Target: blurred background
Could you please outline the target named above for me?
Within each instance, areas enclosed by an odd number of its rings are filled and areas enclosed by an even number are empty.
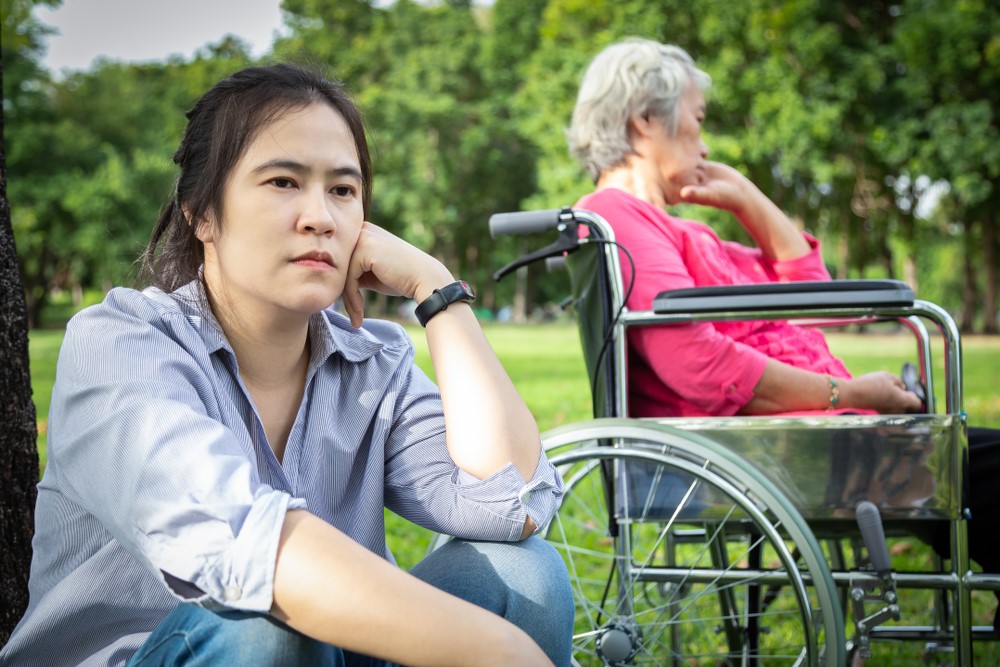
[[[700,0],[453,0],[437,2],[338,0],[146,2],[2,0],[3,114],[12,220],[32,327],[59,327],[73,311],[132,279],[133,261],[144,246],[175,175],[170,159],[194,99],[222,76],[253,62],[283,60],[319,63],[347,84],[366,114],[376,169],[373,221],[432,251],[478,288],[480,317],[522,320],[560,316],[554,306],[569,290],[564,278],[534,267],[496,285],[490,273],[533,244],[530,239],[490,240],[486,223],[491,212],[570,205],[592,185],[567,152],[564,135],[584,67],[603,45],[632,34],[681,45],[713,78],[705,130],[713,158],[738,166],[801,225],[824,240],[824,256],[835,278],[899,278],[954,313],[965,332],[997,333],[1000,187],[1000,11],[995,0]],[[738,235],[737,225],[720,212],[678,211],[721,227],[723,234]],[[406,306],[383,299],[374,303],[381,313],[396,316]]]

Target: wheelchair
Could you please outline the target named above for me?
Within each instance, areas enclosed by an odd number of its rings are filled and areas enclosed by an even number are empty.
[[[544,432],[542,445],[565,479],[566,491],[560,510],[540,531],[563,555],[573,584],[576,612],[573,646],[574,665],[842,665],[869,657],[874,642],[915,640],[957,665],[972,665],[972,640],[996,637],[992,627],[971,626],[971,591],[1000,589],[1000,577],[970,572],[963,489],[967,458],[967,425],[962,408],[961,353],[958,329],[946,310],[915,298],[908,286],[896,281],[841,281],[677,290],[660,294],[650,312],[629,312],[613,231],[606,221],[588,210],[562,209],[495,214],[490,221],[491,235],[547,234],[555,240],[498,270],[496,280],[534,261],[566,266],[591,389],[595,419]],[[630,327],[679,326],[700,321],[779,318],[821,325],[896,322],[916,339],[917,375],[926,398],[926,414],[629,419],[626,336]],[[926,572],[896,572],[892,567],[885,534],[924,537],[936,530],[947,530],[951,553]],[[925,625],[898,625],[902,589],[928,590],[935,599],[932,623]],[[941,335],[944,405],[938,410],[929,322]]]

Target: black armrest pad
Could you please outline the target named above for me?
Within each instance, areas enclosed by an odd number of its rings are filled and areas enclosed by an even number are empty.
[[[913,304],[915,297],[913,290],[904,282],[893,280],[837,280],[833,281],[809,281],[687,288],[661,292],[654,300],[653,309],[656,313],[684,313],[730,311],[746,311],[809,307],[816,308],[847,306],[908,306]]]

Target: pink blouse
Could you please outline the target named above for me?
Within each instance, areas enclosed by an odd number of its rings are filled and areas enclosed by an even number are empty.
[[[629,330],[629,400],[631,416],[729,416],[737,413],[751,398],[769,357],[797,367],[842,378],[851,377],[844,364],[831,353],[821,331],[780,321],[745,321],[696,324],[665,327],[635,327]],[[629,250],[635,261],[635,285],[626,305],[632,310],[651,310],[654,297],[665,290],[704,286],[831,279],[821,259],[819,240],[805,233],[812,251],[802,257],[784,261],[770,260],[759,249],[721,240],[711,228],[699,222],[672,217],[660,209],[618,189],[604,189],[583,197],[575,207],[595,212],[611,223],[617,242]],[[632,278],[632,267],[622,253],[623,280],[626,288]]]

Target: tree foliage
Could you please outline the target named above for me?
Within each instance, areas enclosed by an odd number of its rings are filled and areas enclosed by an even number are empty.
[[[841,277],[900,277],[960,315],[965,329],[997,329],[998,96],[1000,89],[1000,14],[992,0],[766,0],[685,2],[681,0],[495,0],[491,3],[341,0],[283,0],[287,32],[267,58],[324,64],[354,92],[367,117],[376,168],[373,220],[441,257],[478,287],[490,309],[516,301],[524,308],[561,297],[565,281],[536,271],[497,286],[490,273],[530,245],[531,240],[489,239],[485,221],[495,211],[568,205],[592,186],[568,154],[564,136],[583,69],[600,48],[624,36],[637,35],[679,44],[713,77],[706,136],[714,158],[739,166],[794,218],[824,240],[824,253],[833,273]],[[5,9],[4,55],[11,58],[7,119],[12,202],[24,283],[34,319],[54,288],[102,287],[123,280],[171,184],[170,154],[179,139],[185,108],[218,77],[249,62],[247,47],[234,37],[208,47],[193,59],[138,65],[105,61],[56,81],[38,65],[47,33],[31,16],[28,0],[3,0]],[[707,221],[739,239],[741,231],[728,216],[717,211],[683,208],[678,212]],[[940,270],[958,258],[963,270]]]

